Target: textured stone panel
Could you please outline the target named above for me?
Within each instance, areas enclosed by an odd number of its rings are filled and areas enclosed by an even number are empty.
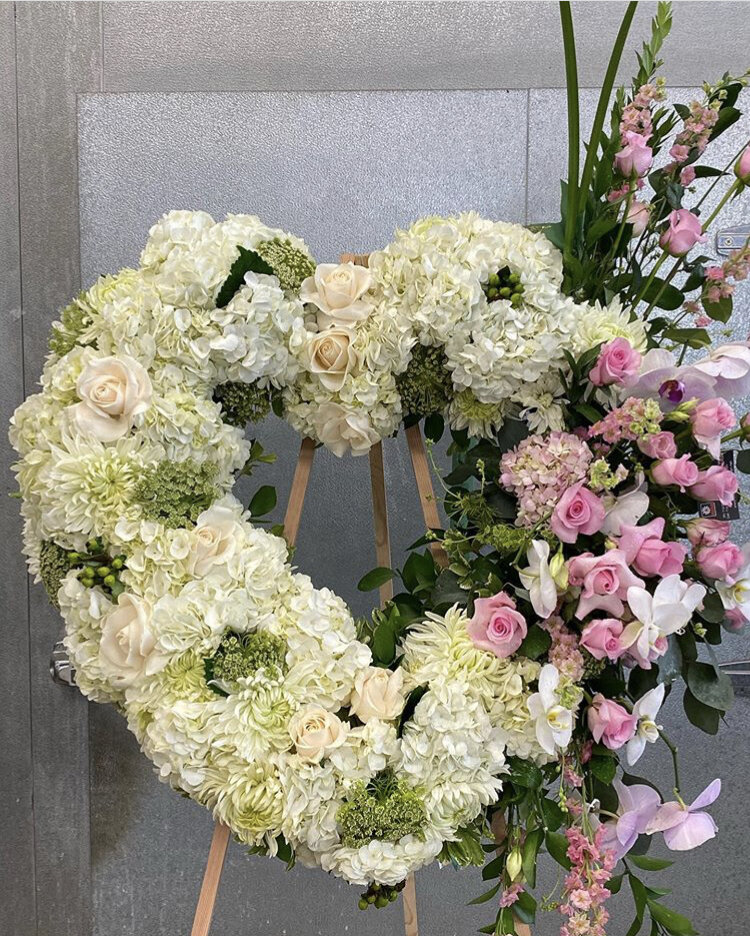
[[[317,0],[310,2],[264,2],[242,3],[204,2],[104,3],[103,25],[105,89],[114,91],[273,90],[561,87],[565,81],[558,4],[544,0],[529,2],[342,2]],[[745,51],[750,43],[750,10],[746,4],[723,2],[676,3],[673,32],[664,45],[666,78],[673,85],[693,85],[714,73],[716,64],[740,74],[747,66]],[[581,87],[600,84],[626,3],[574,2]],[[656,3],[643,1],[636,12],[619,77],[624,81],[632,73],[635,51],[646,37]]]

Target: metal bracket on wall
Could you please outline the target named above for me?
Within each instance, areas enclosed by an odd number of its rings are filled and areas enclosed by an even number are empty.
[[[745,224],[723,231],[718,232],[716,236],[716,250],[718,254],[726,256],[744,247],[750,237],[750,224]]]
[[[50,676],[55,683],[69,687],[75,687],[75,670],[71,663],[68,653],[64,645],[63,641],[59,641],[54,644],[50,660]]]

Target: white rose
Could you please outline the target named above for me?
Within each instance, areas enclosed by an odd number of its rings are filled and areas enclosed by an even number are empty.
[[[301,760],[318,763],[327,754],[345,743],[349,727],[334,714],[317,705],[311,705],[294,715],[289,724],[289,733],[294,743],[297,754]]]
[[[364,455],[379,439],[379,435],[373,427],[368,414],[364,411],[350,411],[337,402],[328,402],[320,405],[312,418],[319,441],[341,458],[350,449],[353,455]]]
[[[190,573],[200,578],[207,574],[213,566],[225,562],[235,554],[237,543],[238,526],[235,515],[230,508],[215,505],[202,513],[197,520],[192,539],[187,565]]]
[[[156,641],[150,628],[151,608],[147,601],[126,592],[119,596],[118,604],[110,609],[103,619],[102,634],[99,651],[99,659],[101,668],[114,687],[125,688],[133,684],[141,674],[147,672],[149,659],[154,649]]]
[[[300,297],[303,302],[316,306],[319,311],[318,324],[321,329],[336,324],[351,325],[366,319],[372,306],[361,298],[370,288],[372,277],[368,268],[348,262],[343,264],[318,264],[314,275],[304,280],[300,289]]]
[[[376,718],[387,721],[395,718],[402,712],[405,702],[403,691],[403,670],[392,671],[379,667],[371,666],[359,673],[355,679],[354,688],[351,698],[350,709],[365,724],[371,719]]]
[[[148,373],[143,366],[130,356],[104,357],[90,362],[79,376],[76,387],[80,402],[70,407],[74,422],[81,431],[103,442],[112,442],[126,435],[133,425],[134,417],[144,412],[151,403],[152,387]]]
[[[340,390],[347,375],[358,364],[358,356],[353,347],[355,336],[351,329],[343,326],[333,326],[313,335],[308,342],[306,353],[310,372],[316,374],[324,387],[332,392]]]

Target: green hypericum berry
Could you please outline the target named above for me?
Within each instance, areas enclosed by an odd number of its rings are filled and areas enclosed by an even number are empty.
[[[360,898],[358,902],[358,906],[360,910],[367,910],[367,909],[369,905],[368,900],[363,897],[361,898]]]
[[[108,574],[104,579],[104,583],[107,587],[112,588],[116,584],[117,580],[116,576],[112,574]]]
[[[508,299],[512,294],[511,288],[506,286],[502,288],[499,292],[501,297]]]
[[[521,278],[518,273],[510,271],[509,267],[506,266],[496,272],[489,275],[488,279],[483,288],[488,301],[494,301],[499,298],[513,302],[513,296],[516,294],[523,295],[523,286],[521,283]]]
[[[376,898],[375,905],[378,908],[383,908],[389,904],[389,899],[385,896],[381,895]]]
[[[124,563],[123,558],[117,557],[112,560],[111,565],[115,570],[119,570],[123,568]]]
[[[105,565],[99,567],[96,571],[97,575],[102,578],[106,578],[111,572],[110,568]]]
[[[450,372],[447,368],[447,359],[442,349],[419,344],[414,347],[411,360],[406,371],[396,377],[396,385],[401,398],[402,409],[405,415],[419,418],[444,411],[453,397],[453,385]]]

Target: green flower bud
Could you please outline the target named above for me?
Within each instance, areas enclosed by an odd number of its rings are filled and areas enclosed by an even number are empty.
[[[104,578],[111,574],[111,570],[108,566],[104,565],[99,567],[96,571],[96,573],[99,577]]]
[[[363,897],[361,898],[360,898],[358,902],[358,906],[360,910],[367,910],[367,909],[369,905],[367,900]]]
[[[112,574],[108,574],[104,579],[104,583],[107,587],[112,588],[116,584],[117,580],[116,576]]]

